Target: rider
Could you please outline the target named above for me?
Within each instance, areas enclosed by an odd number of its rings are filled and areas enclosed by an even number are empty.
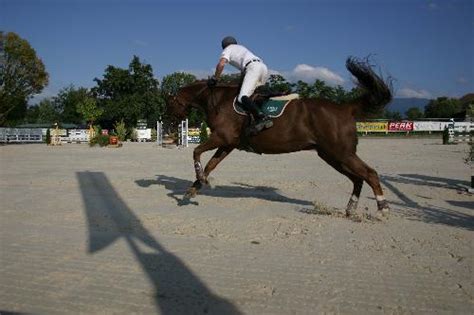
[[[268,72],[267,67],[260,58],[256,56],[244,46],[238,44],[235,38],[231,36],[227,36],[222,41],[222,51],[220,59],[216,67],[215,75],[209,79],[208,83],[211,87],[216,85],[226,63],[228,63],[242,71],[244,78],[237,100],[241,103],[245,110],[251,113],[255,120],[254,129],[258,132],[265,128],[269,128],[273,126],[273,122],[260,108],[257,104],[250,99],[250,97],[258,86],[264,85],[268,77]]]

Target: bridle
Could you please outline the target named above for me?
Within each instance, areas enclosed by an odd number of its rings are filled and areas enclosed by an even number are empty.
[[[194,98],[196,99],[197,98],[208,89],[209,89],[210,93],[210,107],[216,110],[217,112],[217,105],[216,96],[214,92],[214,88],[212,87],[207,86],[207,84],[206,84],[195,94]],[[189,108],[193,107],[192,106],[188,106],[180,101],[180,100],[178,96],[173,96],[172,100],[176,103],[181,107],[185,109],[185,112],[189,112]]]

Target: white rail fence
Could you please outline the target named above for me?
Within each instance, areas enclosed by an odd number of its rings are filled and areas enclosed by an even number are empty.
[[[44,137],[42,129],[36,128],[0,128],[0,143],[39,143],[43,142]]]

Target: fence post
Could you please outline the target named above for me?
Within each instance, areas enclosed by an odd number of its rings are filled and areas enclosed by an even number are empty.
[[[157,144],[158,146],[162,146],[163,144],[163,130],[162,123],[161,121],[157,121]]]
[[[179,142],[178,144],[183,147],[188,147],[188,119],[182,121],[181,122],[178,128],[179,138]]]

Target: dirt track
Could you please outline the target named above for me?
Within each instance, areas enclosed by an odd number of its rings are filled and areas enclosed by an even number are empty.
[[[340,217],[352,190],[350,181],[330,168],[311,151],[284,155],[263,156],[235,151],[214,171],[214,189],[207,188],[189,204],[182,204],[182,195],[193,180],[192,149],[163,149],[151,144],[126,144],[120,149],[90,148],[85,145],[65,145],[61,147],[48,147],[44,145],[13,145],[0,147],[0,173],[1,205],[0,310],[44,314],[67,313],[101,314],[158,313],[266,314],[353,313],[425,314],[441,313],[474,314],[473,254],[474,226],[474,197],[463,192],[462,188],[469,185],[471,170],[463,161],[468,145],[443,146],[438,139],[362,139],[359,143],[359,155],[380,174],[386,196],[392,207],[392,214],[386,222],[367,220],[356,222]],[[375,212],[376,205],[369,187],[364,185],[358,212],[364,218]],[[333,215],[315,214],[328,209]]]

